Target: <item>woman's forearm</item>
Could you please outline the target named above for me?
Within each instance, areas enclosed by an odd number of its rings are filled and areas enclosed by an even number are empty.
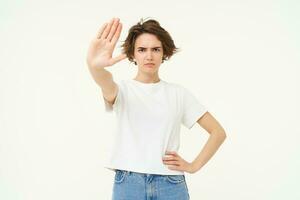
[[[210,159],[213,156],[220,146],[224,141],[226,137],[226,135],[224,131],[223,131],[217,130],[219,131],[215,131],[211,132],[209,138],[201,151],[192,163],[194,173],[195,172],[196,172],[204,166]]]

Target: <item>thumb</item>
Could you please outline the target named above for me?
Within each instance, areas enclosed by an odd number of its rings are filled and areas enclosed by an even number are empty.
[[[119,54],[121,55],[114,57],[116,58],[112,58],[112,62],[111,60],[112,65],[128,57],[127,56],[126,54]]]

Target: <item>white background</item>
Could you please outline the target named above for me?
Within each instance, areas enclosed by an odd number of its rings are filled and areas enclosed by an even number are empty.
[[[186,174],[191,200],[215,200],[222,199],[241,200],[263,200],[300,199],[299,183],[300,175],[299,143],[300,83],[299,77],[300,73],[300,5],[299,1],[273,1],[269,0],[169,1],[156,0],[148,1],[61,1],[6,1],[0,0],[0,200],[94,200],[111,198],[114,173],[102,166],[111,143],[115,120],[114,115],[105,113],[100,89],[90,75],[85,61],[88,45],[101,25],[113,17],[119,17],[124,26],[118,46],[124,41],[129,28],[143,18],[149,17],[158,20],[171,35],[181,51],[160,67],[160,77],[166,81],[178,83],[188,88],[209,110],[226,130],[227,136],[226,140],[209,162],[195,174]],[[188,161],[192,161],[200,151],[210,135],[197,123],[190,131],[182,126],[182,137],[179,154]],[[134,78],[137,68],[126,59],[108,69],[113,73],[115,81]],[[117,48],[116,55],[121,51]]]

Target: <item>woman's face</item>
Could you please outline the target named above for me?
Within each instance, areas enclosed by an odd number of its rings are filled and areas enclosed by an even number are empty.
[[[147,33],[142,33],[144,34],[139,35],[136,40],[135,42],[134,55],[134,59],[137,63],[139,70],[142,70],[143,72],[150,73],[157,72],[162,62],[163,56],[163,50],[162,45],[160,41],[155,35]]]

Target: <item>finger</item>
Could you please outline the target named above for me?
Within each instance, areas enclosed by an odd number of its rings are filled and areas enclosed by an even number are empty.
[[[111,27],[113,23],[115,18],[112,18],[104,30],[103,34],[102,34],[100,39],[106,39],[111,29]]]
[[[166,154],[169,155],[177,156],[178,154],[174,151],[167,151]]]
[[[111,40],[112,43],[115,44],[119,38],[122,28],[122,23],[119,23],[115,33],[113,36],[113,38]]]
[[[111,29],[108,36],[107,37],[108,40],[110,41],[114,35],[116,31],[119,24],[119,19],[117,19],[119,18],[115,19]]]
[[[181,169],[177,166],[168,166],[169,169],[174,170],[181,171]]]
[[[163,159],[164,164],[165,163],[172,162],[179,162],[181,160],[177,159]]]
[[[112,65],[126,58],[128,56],[126,54],[122,54],[114,58],[112,58],[111,63]]]
[[[180,160],[172,159],[166,159],[168,160],[163,160],[163,162],[174,162],[172,161],[178,162]]]
[[[104,30],[107,25],[107,23],[104,23],[100,29],[99,30],[96,36],[97,39],[101,39],[100,38]]]
[[[178,166],[181,164],[177,161],[167,161],[163,163],[167,164],[165,165],[174,165]]]
[[[167,160],[165,161],[172,160],[178,160],[178,158],[176,157],[171,156],[173,157],[166,156],[168,157],[163,157],[163,160]]]

